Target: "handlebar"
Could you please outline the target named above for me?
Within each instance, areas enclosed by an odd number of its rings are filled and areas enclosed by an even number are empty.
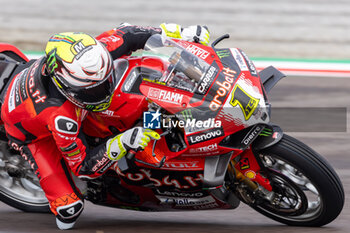
[[[214,41],[211,45],[212,48],[214,49],[217,44],[223,40],[229,38],[230,37],[229,34],[225,34],[221,36]]]
[[[135,158],[137,153],[139,150],[140,149],[136,150],[130,149],[127,154],[118,161],[117,165],[122,172],[124,173],[129,170],[131,170],[136,167],[135,161],[136,162],[152,167],[157,168],[161,168],[164,164],[166,160],[166,156],[163,156],[163,157],[159,163],[159,165],[151,164]],[[154,142],[152,150],[152,156],[155,157],[156,155],[154,151],[155,151],[156,142],[160,139],[155,139]],[[170,133],[171,130],[166,130],[166,131],[160,134],[160,138]]]

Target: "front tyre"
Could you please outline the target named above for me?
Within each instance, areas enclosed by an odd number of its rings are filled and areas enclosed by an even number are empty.
[[[295,226],[322,226],[331,222],[340,214],[344,204],[344,191],[340,180],[336,173],[332,168],[330,164],[317,153],[301,142],[285,134],[281,140],[274,145],[258,152],[258,156],[265,167],[266,175],[269,179],[273,188],[274,196],[273,200],[268,201],[264,200],[251,205],[256,210],[266,216],[282,223]]]

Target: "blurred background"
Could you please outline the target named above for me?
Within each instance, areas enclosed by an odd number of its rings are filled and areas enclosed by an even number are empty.
[[[211,32],[212,41],[221,35],[229,33],[231,37],[219,46],[226,47],[239,47],[252,57],[340,59],[350,59],[350,5],[348,0],[247,0],[243,1],[235,0],[178,0],[174,1],[156,0],[130,0],[126,1],[116,0],[102,0],[98,1],[90,0],[51,1],[41,0],[0,0],[0,41],[13,44],[23,50],[30,51],[42,51],[48,38],[54,33],[66,31],[83,31],[96,36],[104,31],[111,29],[123,22],[146,26],[157,26],[163,22],[172,22],[187,26],[195,24],[207,25]]]

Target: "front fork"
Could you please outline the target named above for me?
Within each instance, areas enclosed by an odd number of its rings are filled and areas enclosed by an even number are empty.
[[[241,154],[240,159],[237,163],[234,159],[231,161],[233,165],[235,170],[236,178],[244,183],[251,189],[254,189],[251,191],[256,191],[258,187],[256,183],[260,185],[262,187],[271,192],[272,191],[272,187],[269,180],[261,175],[261,167],[258,162],[252,150],[251,149],[247,149]]]
[[[260,159],[256,153],[261,150],[266,148],[272,146],[280,141],[283,135],[281,128],[275,125],[267,125],[266,127],[249,147],[237,157],[232,159],[229,164],[228,171],[232,174],[234,174],[234,178],[239,182],[245,184],[251,192],[256,193],[259,191],[263,192],[268,199],[272,198],[273,194],[273,189],[269,180],[268,177],[263,176],[264,172],[264,168],[262,162],[258,161]]]

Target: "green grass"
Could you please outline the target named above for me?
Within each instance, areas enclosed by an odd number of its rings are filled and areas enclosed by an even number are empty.
[[[301,62],[320,63],[333,63],[350,64],[350,58],[349,60],[343,59],[306,59],[286,58],[281,58],[261,57],[252,57],[250,58],[254,61],[258,61],[285,62]],[[39,56],[44,55],[44,52],[36,51],[24,51],[25,54],[30,55],[34,55]],[[141,55],[140,53],[135,53],[136,56]]]

